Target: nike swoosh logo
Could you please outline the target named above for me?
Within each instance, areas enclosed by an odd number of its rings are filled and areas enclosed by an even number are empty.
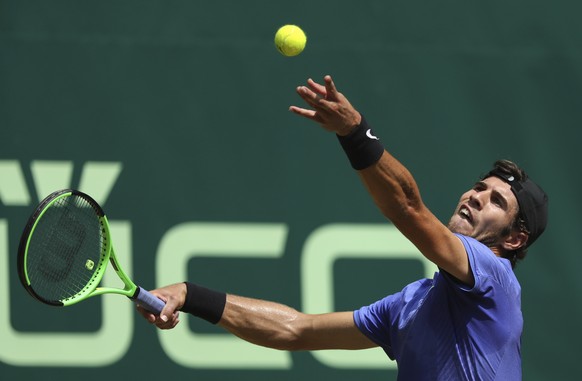
[[[373,135],[372,134],[371,129],[368,129],[366,132],[366,136],[371,139],[378,140],[379,140],[379,138]]]

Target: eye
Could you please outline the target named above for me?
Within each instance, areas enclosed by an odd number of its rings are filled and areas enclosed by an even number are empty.
[[[480,183],[476,183],[473,187],[473,190],[478,191],[482,191],[486,189],[486,185],[481,182],[478,182]]]
[[[498,196],[494,196],[490,199],[492,203],[500,208],[505,209],[506,207],[506,203],[504,199]]]

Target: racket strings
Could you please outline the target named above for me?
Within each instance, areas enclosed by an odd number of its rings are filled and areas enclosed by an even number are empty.
[[[105,264],[102,258],[105,254],[107,244],[99,218],[91,204],[80,196],[72,195],[57,200],[46,209],[42,217],[38,222],[32,235],[27,254],[27,269],[30,281],[36,293],[43,298],[50,301],[62,301],[72,298],[87,288],[91,288],[93,275]]]

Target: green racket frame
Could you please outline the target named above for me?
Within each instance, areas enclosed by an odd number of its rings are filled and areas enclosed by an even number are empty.
[[[165,303],[134,283],[121,267],[115,254],[113,248],[108,220],[99,204],[92,198],[86,194],[76,190],[64,189],[53,193],[45,198],[30,217],[21,237],[18,253],[18,271],[21,282],[28,292],[36,299],[44,303],[55,306],[69,306],[92,297],[109,293],[124,295],[143,306],[152,312],[159,314]],[[72,196],[82,197],[94,210],[98,219],[103,239],[98,263],[92,265],[98,267],[85,286],[75,294],[60,300],[48,300],[36,292],[29,276],[26,266],[29,246],[36,229],[44,214],[60,200]],[[107,263],[110,263],[125,286],[123,289],[110,287],[98,287],[107,269]]]

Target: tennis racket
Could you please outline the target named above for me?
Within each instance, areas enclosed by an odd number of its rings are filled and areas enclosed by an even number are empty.
[[[66,189],[52,193],[41,202],[29,219],[21,237],[18,253],[18,271],[20,280],[26,289],[35,299],[52,306],[69,306],[94,296],[108,293],[124,295],[151,312],[158,315],[164,307],[164,302],[133,282],[121,268],[113,249],[108,222],[103,210],[97,202],[86,194],[76,190]],[[108,266],[109,261],[124,284],[124,288],[98,287]]]

